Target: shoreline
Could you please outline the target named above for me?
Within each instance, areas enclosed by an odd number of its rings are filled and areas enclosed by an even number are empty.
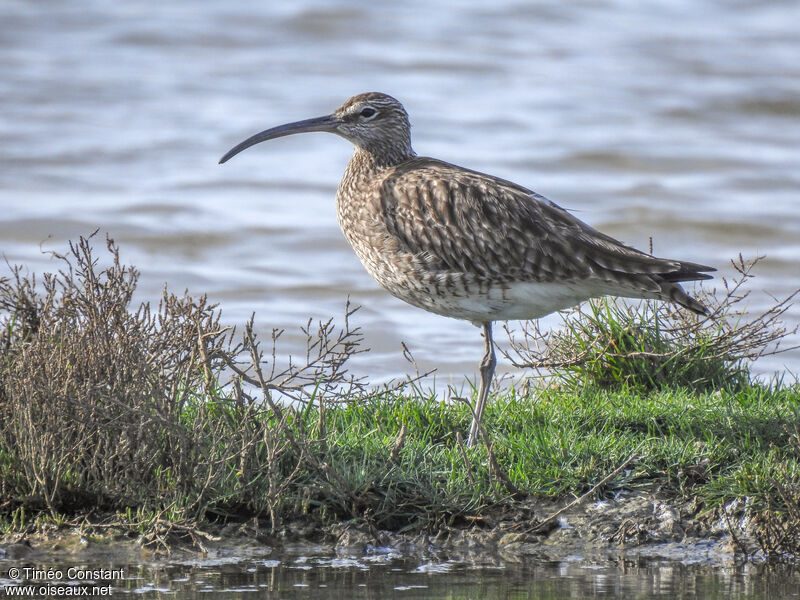
[[[513,506],[516,513],[497,520],[488,516],[474,520],[472,525],[403,533],[375,529],[367,523],[350,520],[322,526],[311,518],[291,521],[273,535],[252,520],[224,525],[207,523],[148,547],[125,524],[91,523],[75,526],[49,524],[36,531],[7,533],[0,538],[0,559],[65,563],[76,561],[118,564],[146,559],[168,561],[187,557],[262,556],[281,555],[289,548],[309,548],[315,553],[354,556],[389,553],[403,556],[467,562],[493,557],[511,563],[523,561],[588,561],[611,562],[627,559],[674,562],[685,565],[721,567],[744,563],[761,564],[766,560],[750,530],[751,518],[726,519],[718,512],[699,509],[696,500],[680,500],[649,489],[619,492],[614,499],[588,500],[569,508],[570,500],[523,500]],[[544,530],[538,527],[549,516],[568,508]]]

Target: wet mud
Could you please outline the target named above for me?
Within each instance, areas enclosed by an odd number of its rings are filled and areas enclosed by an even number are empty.
[[[33,534],[7,534],[0,542],[0,559],[33,561],[58,560],[116,564],[163,560],[173,561],[201,557],[212,559],[265,557],[297,552],[300,547],[313,554],[330,554],[342,556],[363,556],[392,553],[397,555],[465,562],[482,561],[491,557],[509,563],[533,561],[580,561],[601,562],[633,559],[666,561],[711,566],[731,565],[743,558],[745,549],[750,560],[759,560],[757,545],[749,534],[749,524],[743,507],[730,507],[730,519],[702,510],[692,502],[671,500],[643,491],[621,493],[611,499],[584,502],[563,512],[555,519],[547,519],[569,504],[539,500],[521,504],[517,513],[475,519],[468,525],[442,527],[434,532],[399,533],[374,529],[365,521],[341,522],[321,528],[314,521],[296,520],[273,533],[252,521],[208,527],[171,544],[144,544],[143,539],[120,527],[96,526],[43,530]]]

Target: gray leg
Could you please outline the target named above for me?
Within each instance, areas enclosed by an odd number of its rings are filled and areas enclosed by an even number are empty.
[[[496,364],[496,360],[492,336],[491,322],[487,322],[483,324],[485,344],[485,352],[480,367],[481,382],[477,401],[467,443],[467,447],[473,447],[477,441],[480,423],[482,418]]]

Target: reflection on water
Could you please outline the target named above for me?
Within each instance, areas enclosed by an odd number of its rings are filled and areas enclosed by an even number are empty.
[[[363,556],[321,554],[299,548],[282,555],[245,559],[234,557],[122,566],[126,579],[112,582],[114,595],[133,594],[140,598],[169,598],[183,599],[212,597],[223,598],[365,598],[584,598],[607,597],[737,599],[771,599],[796,598],[800,583],[800,573],[780,569],[769,570],[756,566],[715,568],[674,563],[649,563],[633,558],[621,559],[615,563],[583,561],[579,556],[563,562],[522,561],[513,563],[487,557],[479,562],[440,561],[405,557],[382,550]],[[56,568],[67,574],[68,567],[48,564],[36,568]],[[0,561],[4,575],[11,566]],[[110,568],[107,564],[90,568]],[[12,582],[2,579],[2,586]]]
[[[472,325],[424,313],[389,296],[369,279],[337,229],[332,198],[350,151],[344,140],[311,134],[265,144],[220,167],[215,162],[232,144],[270,125],[325,113],[356,92],[379,89],[399,97],[412,114],[416,151],[509,178],[549,196],[598,228],[643,249],[652,235],[657,253],[725,268],[732,256],[768,255],[754,286],[779,297],[797,285],[800,254],[800,152],[800,40],[798,3],[640,3],[606,0],[588,3],[440,2],[381,3],[347,0],[332,6],[312,0],[289,3],[147,1],[58,3],[5,0],[0,7],[0,238],[4,257],[40,272],[58,266],[41,249],[62,251],[66,240],[99,228],[120,242],[124,259],[142,269],[140,298],[156,300],[165,281],[176,292],[207,293],[222,304],[227,321],[240,324],[254,311],[263,331],[278,327],[294,332],[305,319],[341,315],[347,295],[365,308],[356,315],[374,352],[362,355],[356,369],[378,379],[407,372],[399,344],[404,339],[423,369],[439,367],[438,383],[462,383],[464,374],[474,374],[482,346]],[[761,362],[761,370],[800,369],[800,351]],[[770,299],[764,293],[752,296],[751,308],[763,308]],[[287,350],[297,351],[300,336],[286,336]],[[791,309],[788,320],[800,322],[800,308]]]

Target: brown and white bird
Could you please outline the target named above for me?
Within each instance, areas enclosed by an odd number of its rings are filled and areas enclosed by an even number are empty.
[[[707,309],[684,291],[679,282],[708,279],[713,267],[687,262],[653,257],[628,246],[592,228],[541,195],[512,182],[434,159],[416,156],[411,145],[409,116],[400,102],[389,95],[374,92],[355,95],[330,115],[286,124],[263,131],[238,144],[220,159],[221,164],[246,148],[269,139],[305,132],[330,132],[349,140],[356,147],[336,193],[337,220],[346,238],[371,276],[393,295],[413,305],[444,316],[467,320],[483,328],[486,349],[480,365],[481,382],[467,445],[475,444],[496,363],[492,334],[493,320],[535,319],[595,297],[616,296],[670,301],[701,315]]]

